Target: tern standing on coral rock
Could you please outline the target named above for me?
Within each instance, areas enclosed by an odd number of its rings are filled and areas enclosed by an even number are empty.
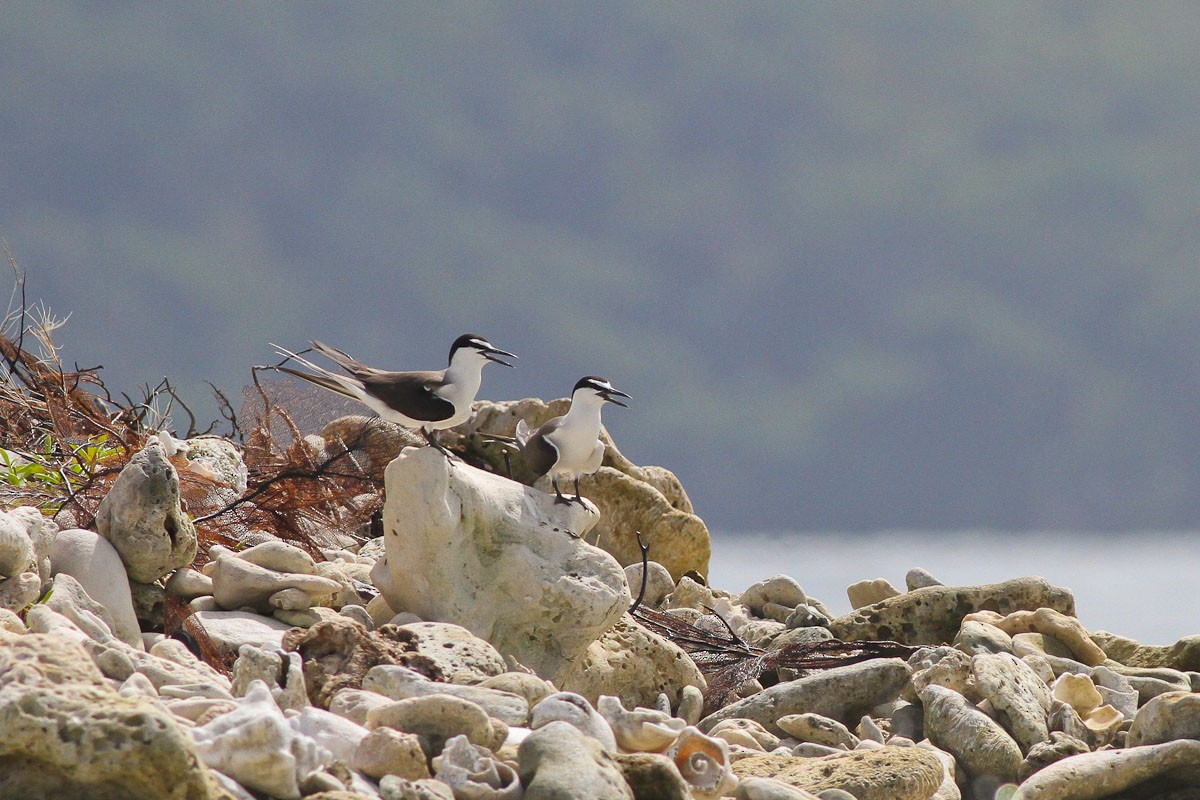
[[[276,369],[338,394],[361,402],[377,412],[382,418],[410,428],[418,428],[429,444],[445,455],[450,456],[433,435],[433,431],[448,429],[463,423],[470,417],[472,404],[480,386],[482,367],[490,362],[513,367],[498,356],[517,358],[515,354],[497,348],[478,334],[464,334],[456,339],[451,348],[448,368],[440,371],[391,372],[369,367],[355,360],[343,352],[317,341],[311,341],[312,348],[328,358],[348,373],[349,377],[326,370],[297,354],[273,344],[278,353],[303,365],[315,373],[308,373],[280,365]]]
[[[627,394],[614,388],[606,379],[595,376],[586,376],[577,382],[572,393],[570,407],[565,415],[552,418],[535,431],[530,429],[522,419],[517,422],[516,443],[531,470],[539,477],[550,473],[557,503],[571,502],[562,495],[558,482],[559,477],[574,478],[575,501],[580,502],[579,476],[596,472],[601,465],[605,447],[599,439],[602,406],[607,402],[626,407],[617,397],[632,398]]]

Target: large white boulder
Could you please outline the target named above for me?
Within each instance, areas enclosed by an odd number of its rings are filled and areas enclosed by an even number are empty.
[[[591,504],[556,504],[553,496],[447,458],[431,448],[409,448],[389,464],[385,474],[385,556],[377,562],[370,575],[392,610],[412,612],[422,619],[458,623],[551,681],[620,618],[631,602],[624,571],[613,557],[579,538],[595,525],[599,515]]]

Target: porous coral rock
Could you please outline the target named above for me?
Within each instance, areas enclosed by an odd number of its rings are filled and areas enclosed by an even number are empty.
[[[0,649],[0,723],[5,733],[0,739],[0,794],[15,798],[55,797],[106,800],[203,800],[227,797],[207,769],[199,763],[191,741],[178,722],[155,701],[143,695],[117,693],[103,677],[80,646],[57,636],[33,633],[13,638]]]
[[[989,609],[1004,613],[1026,609],[1051,608],[1067,615],[1074,614],[1074,600],[1069,590],[1054,587],[1042,578],[1026,577],[1000,583],[961,587],[931,586],[904,593],[854,611],[831,621],[830,628],[835,637],[844,641],[867,640],[892,640],[911,645],[929,644],[935,645],[951,641],[955,636],[965,615],[974,611]]]
[[[670,471],[658,466],[638,467],[623,456],[602,427],[601,440],[606,445],[603,465],[599,471],[581,480],[582,493],[599,508],[601,517],[594,529],[595,542],[624,565],[640,563],[641,553],[635,532],[640,531],[652,550],[652,555],[666,567],[676,581],[690,570],[706,576],[711,552],[710,536],[702,520],[695,515],[691,502],[679,481]],[[532,428],[565,411],[569,402],[566,398],[545,402],[534,397],[521,400],[496,403],[476,402],[472,420],[450,433],[450,439],[468,445],[468,458],[484,460],[496,474],[504,472],[502,448],[486,444],[476,432],[513,436],[517,420],[522,419]],[[544,477],[537,482],[518,456],[510,460],[515,480],[549,491],[549,479]]]
[[[706,683],[702,673],[689,656],[677,645],[638,624],[626,614],[616,624],[606,631],[560,674],[555,683],[565,690],[574,691],[593,700],[604,694],[617,695],[626,706],[651,706],[662,693],[675,703],[686,686],[704,688]]]
[[[925,712],[924,722],[925,732],[934,745],[952,754],[972,778],[993,781],[998,785],[1015,779],[1022,760],[1021,751],[1017,744],[1002,727],[956,692],[940,686],[930,684],[919,693]]]
[[[95,518],[96,530],[118,551],[131,580],[141,583],[151,583],[174,569],[190,565],[196,554],[197,540],[195,528],[180,504],[179,478],[158,440],[154,438],[128,461],[99,505]]]
[[[236,709],[192,730],[197,751],[206,764],[230,776],[246,787],[286,800],[295,800],[301,796],[300,784],[330,760],[331,754],[309,737],[296,731],[275,704],[265,683],[254,681]]]
[[[742,759],[734,762],[733,771],[742,779],[761,777],[770,778],[817,793],[833,789],[845,789],[858,800],[928,800],[942,783],[944,771],[941,761],[931,753],[915,747],[884,747],[879,749],[861,750],[822,757],[806,758],[771,754]]]
[[[384,519],[386,556],[373,566],[371,577],[391,608],[416,613],[423,619],[458,623],[547,679],[554,680],[602,634],[616,622],[632,602],[621,566],[609,555],[577,538],[595,523],[595,513],[588,505],[555,503],[553,497],[446,458],[430,448],[404,450],[386,469]]]

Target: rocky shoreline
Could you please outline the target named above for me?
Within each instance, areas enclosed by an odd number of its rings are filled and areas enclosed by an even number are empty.
[[[863,800],[1069,800],[1200,797],[1200,635],[1157,648],[1080,625],[1070,592],[1032,576],[984,586],[949,587],[913,569],[903,591],[877,579],[847,587],[853,612],[836,618],[792,577],[770,574],[738,595],[707,586],[708,534],[678,481],[665,469],[632,465],[610,444],[603,469],[585,482],[586,503],[558,504],[541,487],[504,477],[500,457],[471,435],[560,412],[553,402],[480,403],[474,421],[451,442],[466,460],[448,460],[430,448],[408,447],[404,431],[376,425],[356,450],[384,484],[380,535],[348,537],[314,523],[308,548],[257,529],[235,541],[213,542],[193,519],[181,483],[201,475],[214,494],[234,501],[248,490],[239,448],[223,438],[150,436],[108,488],[88,530],[8,502],[0,518],[0,796],[35,798],[408,800],[442,798],[707,798]],[[727,641],[723,674],[705,645],[649,627],[628,612],[643,585],[642,608],[659,610],[707,642]],[[778,666],[770,654],[811,652],[836,641],[867,644],[805,670]],[[368,422],[350,418],[302,441],[314,462]],[[728,701],[714,707],[712,686],[730,680],[730,666],[746,669]],[[909,646],[907,658],[871,657],[872,641]],[[645,569],[637,532],[650,544]]]

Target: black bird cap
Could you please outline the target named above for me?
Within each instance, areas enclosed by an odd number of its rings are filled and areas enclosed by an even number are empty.
[[[486,338],[478,334],[468,333],[460,336],[454,341],[450,349],[450,357],[452,358],[455,352],[461,348],[466,347],[470,347],[476,349],[484,349],[479,345],[490,346],[490,344]]]
[[[625,407],[625,404],[616,399],[616,396],[632,399],[629,395],[613,387],[609,381],[601,376],[586,376],[580,379],[573,388],[572,392],[576,391],[582,388],[589,388],[594,390],[607,401]]]
[[[454,354],[460,349],[465,347],[479,351],[489,360],[509,367],[514,366],[494,357],[498,355],[508,356],[515,359],[519,358],[514,354],[496,347],[480,334],[468,333],[460,336],[455,340],[450,349],[449,358],[453,361]]]
[[[586,376],[580,379],[574,386],[572,392],[582,388],[592,388],[601,391],[611,386],[610,382],[601,376]]]

